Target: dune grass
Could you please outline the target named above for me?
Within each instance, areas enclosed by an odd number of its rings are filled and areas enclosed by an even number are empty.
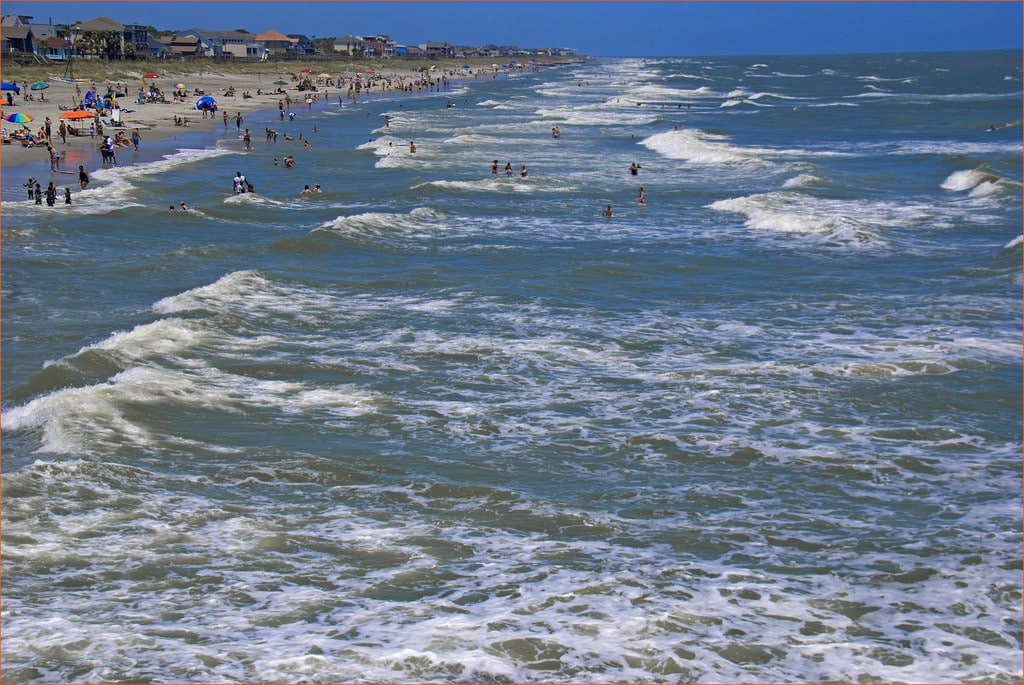
[[[304,68],[311,68],[314,74],[325,73],[340,74],[371,70],[382,73],[414,71],[434,67],[438,70],[460,71],[466,65],[473,71],[490,70],[508,63],[509,58],[379,59],[365,59],[317,56],[309,59],[270,60],[264,62],[221,59],[187,59],[140,61],[110,61],[95,59],[75,58],[70,74],[76,79],[88,82],[137,81],[145,73],[158,73],[164,78],[186,77],[199,72],[226,75],[264,75],[275,78],[289,77]],[[65,77],[68,72],[66,63],[52,62],[48,64],[19,64],[6,60],[0,67],[3,80],[31,83]],[[519,56],[515,61],[521,66],[528,66],[533,59],[539,65],[582,61],[580,57]]]

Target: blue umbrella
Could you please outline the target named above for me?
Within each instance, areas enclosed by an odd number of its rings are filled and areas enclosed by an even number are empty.
[[[215,111],[217,108],[217,104],[215,99],[211,96],[206,95],[200,98],[196,101],[195,108],[198,110],[202,110],[205,105],[208,110]]]
[[[16,94],[20,94],[20,87],[16,83],[3,81],[4,82],[0,82],[0,90],[13,90]]]

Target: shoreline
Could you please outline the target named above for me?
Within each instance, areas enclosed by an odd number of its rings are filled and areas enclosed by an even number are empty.
[[[496,77],[509,69],[480,65],[465,69],[448,66],[433,68],[404,64],[397,68],[385,65],[372,68],[347,64],[344,71],[310,73],[260,70],[261,64],[232,73],[204,71],[162,71],[157,78],[143,79],[149,71],[127,71],[118,79],[64,81],[51,76],[48,89],[35,91],[23,89],[20,94],[12,94],[14,106],[6,106],[6,90],[1,110],[3,118],[18,111],[34,118],[26,124],[1,121],[6,135],[29,126],[33,133],[38,133],[49,116],[51,123],[51,143],[62,158],[58,171],[51,171],[47,146],[24,147],[17,139],[0,147],[0,184],[4,172],[23,172],[35,178],[75,173],[74,182],[77,186],[77,166],[82,164],[89,173],[101,167],[100,137],[67,135],[63,140],[58,133],[62,111],[69,110],[95,84],[98,94],[106,93],[108,85],[126,94],[116,99],[122,108],[123,125],[119,127],[104,125],[104,136],[120,130],[129,138],[136,129],[141,139],[138,153],[131,146],[117,149],[118,157],[143,155],[144,159],[135,159],[129,164],[150,159],[144,151],[148,144],[163,143],[184,134],[202,133],[215,134],[224,126],[224,113],[228,116],[227,136],[236,134],[235,117],[247,115],[277,109],[280,101],[289,96],[291,108],[304,103],[307,96],[348,99],[359,81],[358,102],[380,95],[431,93],[443,79],[452,84],[471,79]],[[219,110],[206,119],[194,106],[200,95],[196,91],[214,96]],[[155,85],[170,102],[138,103],[138,93]],[[186,98],[170,98],[176,84],[185,84]],[[20,86],[34,82],[29,74],[20,79],[15,68],[11,77]],[[537,68],[569,64],[564,59],[531,65]],[[313,89],[298,90],[299,77],[309,79]],[[174,121],[188,118],[188,125],[176,125]],[[100,121],[110,121],[108,109]],[[233,87],[235,95],[225,95]],[[254,137],[264,133],[250,131]]]

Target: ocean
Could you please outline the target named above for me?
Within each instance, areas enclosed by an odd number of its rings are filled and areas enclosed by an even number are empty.
[[[2,308],[3,396],[3,682],[544,682],[1008,682],[1022,679],[1022,429],[1021,62],[1016,52],[846,56],[602,59],[457,80],[438,90],[377,95],[353,103],[337,90],[281,121],[277,108],[246,117],[254,148],[246,151],[234,127],[150,142],[112,168],[98,168],[70,207],[27,203],[20,171],[3,174]],[[234,195],[231,180],[241,170],[256,192]]]

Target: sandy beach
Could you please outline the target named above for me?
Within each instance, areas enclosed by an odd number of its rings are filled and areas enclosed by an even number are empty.
[[[5,81],[12,79],[23,89],[20,94],[5,90],[2,107],[4,142],[0,151],[0,165],[5,171],[17,167],[30,175],[50,173],[50,155],[46,141],[25,147],[19,139],[8,142],[10,134],[28,129],[37,136],[49,117],[51,124],[50,143],[60,155],[62,171],[73,172],[83,160],[98,166],[100,136],[90,137],[89,126],[103,121],[103,134],[112,136],[120,130],[128,140],[136,130],[143,144],[193,130],[205,131],[222,130],[226,113],[229,131],[236,131],[235,117],[251,112],[277,108],[279,101],[291,99],[291,107],[305,105],[306,97],[350,98],[350,88],[361,87],[361,97],[400,89],[424,91],[442,79],[491,78],[495,70],[491,64],[470,67],[436,66],[432,69],[416,63],[403,64],[397,69],[388,65],[368,67],[333,64],[305,72],[300,65],[281,64],[276,72],[267,70],[267,65],[256,65],[251,74],[232,65],[231,73],[212,71],[126,70],[121,78],[64,80],[59,77],[21,74],[15,69],[3,76]],[[100,96],[111,90],[125,94],[115,99],[121,110],[121,127],[111,126],[111,110],[103,110],[98,119],[66,120],[78,129],[81,135],[59,135],[61,115],[75,108],[92,88]],[[195,104],[202,94],[213,96],[219,110],[205,119]],[[5,120],[15,112],[33,117],[26,125]],[[139,93],[152,93],[154,87],[162,94],[153,101],[140,104]],[[32,91],[30,85],[41,79],[50,87]],[[7,92],[12,94],[13,106],[6,105]],[[298,89],[303,80],[314,88]],[[152,73],[158,74],[157,78],[143,78]]]

